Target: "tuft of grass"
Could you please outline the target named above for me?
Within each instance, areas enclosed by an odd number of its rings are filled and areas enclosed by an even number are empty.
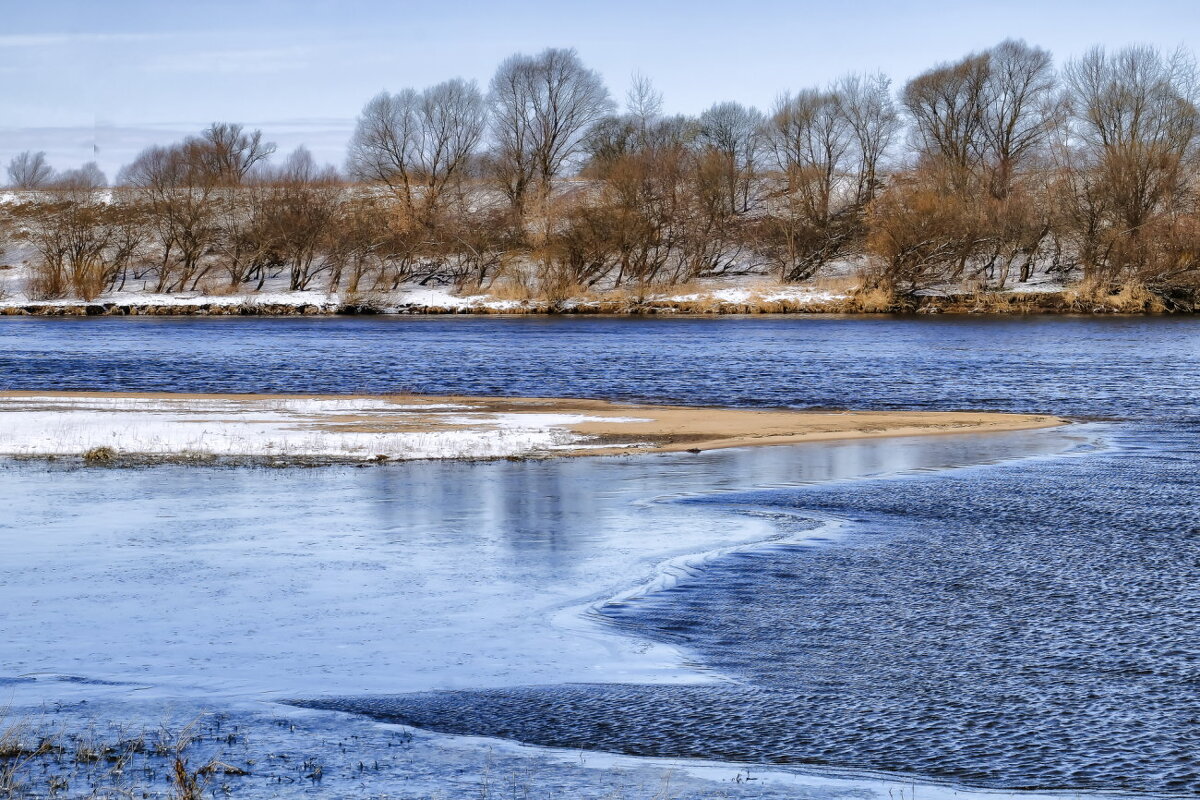
[[[1165,306],[1160,298],[1139,283],[1127,282],[1120,287],[1118,291],[1107,298],[1107,303],[1120,313],[1160,313],[1166,310]]]
[[[35,737],[28,723],[24,721],[5,723],[5,710],[0,708],[0,798],[13,798],[27,796],[29,788],[27,781],[29,768],[42,756],[58,752],[59,748],[49,736]]]
[[[82,454],[83,461],[90,465],[105,465],[110,464],[116,459],[116,452],[113,448],[105,446],[100,446],[89,449]]]
[[[875,289],[861,290],[852,296],[847,304],[847,311],[857,310],[866,313],[883,313],[895,310],[896,300],[895,294],[891,291],[880,287]]]
[[[1167,310],[1161,298],[1148,290],[1141,283],[1127,282],[1116,286],[1102,281],[1086,281],[1067,291],[1064,299],[1074,310],[1095,313],[1160,313]]]
[[[495,282],[487,289],[487,293],[492,299],[503,301],[514,301],[525,302],[535,299],[533,290],[527,282],[506,277]],[[481,286],[480,291],[484,291]]]

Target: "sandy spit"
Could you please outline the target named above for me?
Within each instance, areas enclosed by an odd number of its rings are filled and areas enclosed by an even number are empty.
[[[851,411],[717,408],[624,403],[586,399],[400,395],[296,395],[22,391],[0,393],[0,455],[80,455],[89,447],[110,441],[120,455],[191,456],[208,451],[210,455],[283,458],[327,457],[344,460],[404,460],[418,458],[474,458],[603,455],[636,452],[668,452],[876,437],[1014,431],[1063,425],[1066,421],[1055,416],[981,412]],[[149,444],[129,435],[152,421],[163,432]],[[31,435],[31,426],[47,427],[46,436]],[[67,438],[80,443],[77,451],[61,443]],[[188,431],[184,439],[175,430]]]

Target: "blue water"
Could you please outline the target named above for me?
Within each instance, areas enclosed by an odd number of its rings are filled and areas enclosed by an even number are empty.
[[[1158,418],[1196,415],[1196,366],[1200,356],[1200,322],[1193,318],[772,317],[671,319],[568,317],[206,319],[202,318],[0,319],[0,388],[266,392],[405,392],[580,396],[748,405],[848,406],[878,408],[979,408]]]
[[[769,509],[843,523],[845,535],[830,543],[754,548],[717,561],[670,591],[600,608],[599,615],[620,629],[682,645],[703,665],[731,679],[717,686],[569,685],[314,701],[447,732],[497,735],[535,743],[622,752],[882,770],[982,787],[1089,789],[1200,794],[1200,321],[1190,318],[770,318],[669,319],[584,318],[0,320],[0,387],[8,389],[84,388],[195,391],[419,392],[580,396],[769,406],[1013,410],[1102,419],[1103,446],[1082,452],[896,477],[701,496],[678,502],[729,509]]]

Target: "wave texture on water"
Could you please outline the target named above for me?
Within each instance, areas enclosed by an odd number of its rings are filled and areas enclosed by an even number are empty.
[[[344,700],[333,706],[449,733],[486,734],[557,747],[600,749],[632,755],[711,758],[764,763],[809,764],[904,773],[992,788],[1091,789],[1200,794],[1200,488],[1190,450],[1133,429],[1115,449],[1059,459],[1035,459],[926,475],[696,498],[684,502],[787,509],[845,519],[844,535],[835,541],[744,549],[729,554],[668,588],[598,608],[602,615],[628,632],[686,646],[707,666],[737,681],[714,686],[577,685]]]

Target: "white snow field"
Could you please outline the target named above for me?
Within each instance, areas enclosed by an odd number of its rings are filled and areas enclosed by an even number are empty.
[[[79,456],[99,448],[109,448],[113,455],[210,457],[331,458],[346,460],[476,459],[529,456],[569,449],[588,449],[587,438],[566,427],[583,422],[634,422],[634,418],[545,413],[502,413],[482,410],[469,404],[403,404],[383,398],[272,398],[220,399],[197,397],[127,397],[80,395],[0,397],[0,456]]]

